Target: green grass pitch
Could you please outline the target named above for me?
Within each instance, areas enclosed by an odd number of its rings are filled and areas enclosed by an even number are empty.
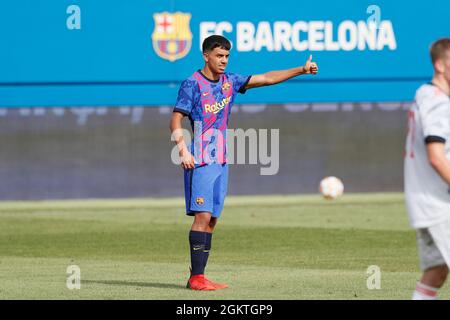
[[[183,199],[80,200],[74,201],[0,202],[0,299],[178,299],[287,299],[409,299],[420,276],[414,231],[409,228],[402,194],[347,194],[336,201],[325,201],[318,195],[282,196],[229,197],[213,238],[213,245],[206,273],[212,280],[229,283],[230,288],[214,292],[194,292],[185,288],[190,261],[188,242],[188,231],[193,218],[184,215]],[[68,265],[78,265],[81,271],[81,289],[69,290],[66,285],[68,276],[66,272]],[[367,289],[367,267],[377,265],[381,270],[381,289]],[[448,299],[450,295],[447,284],[441,292],[441,298]]]

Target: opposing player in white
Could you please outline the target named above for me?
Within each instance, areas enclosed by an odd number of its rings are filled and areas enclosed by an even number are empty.
[[[423,85],[416,92],[415,102],[408,113],[408,133],[405,151],[404,174],[404,181],[406,205],[411,225],[417,231],[417,242],[420,260],[420,267],[423,272],[422,278],[417,284],[413,296],[414,300],[425,300],[437,299],[438,291],[446,281],[450,264],[450,97],[450,38],[445,38],[434,42],[430,50],[434,71],[434,75],[431,83]]]

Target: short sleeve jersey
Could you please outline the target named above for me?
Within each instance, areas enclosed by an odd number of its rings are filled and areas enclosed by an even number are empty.
[[[404,183],[406,204],[411,225],[415,228],[426,228],[450,218],[450,188],[429,163],[426,144],[432,142],[439,142],[444,143],[446,156],[450,161],[450,99],[441,89],[431,84],[427,84],[420,87],[417,91],[414,103],[408,112],[408,133],[406,141],[404,165]]]
[[[213,163],[226,163],[226,131],[231,110],[237,93],[245,93],[245,88],[251,77],[232,73],[224,73],[216,82],[207,78],[199,70],[190,77],[182,82],[178,94],[176,105],[174,111],[182,113],[189,117],[194,135],[191,147],[191,151],[194,156],[196,165],[201,165]]]

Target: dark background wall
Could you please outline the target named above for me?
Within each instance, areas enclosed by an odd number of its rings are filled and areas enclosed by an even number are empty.
[[[163,106],[158,108],[145,107],[89,108],[32,108],[0,109],[0,199],[44,199],[181,196],[183,192],[182,170],[171,162],[170,154],[173,146],[170,140],[169,125],[171,108]],[[277,175],[260,176],[261,165],[231,165],[229,194],[288,194],[316,192],[320,179],[327,175],[334,175],[342,178],[347,192],[388,191],[402,191],[403,142],[405,135],[405,110],[410,103],[379,103],[352,104],[258,105],[235,106],[230,122],[230,128],[280,129],[280,166]]]

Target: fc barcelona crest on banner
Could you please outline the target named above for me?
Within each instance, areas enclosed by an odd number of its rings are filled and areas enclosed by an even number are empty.
[[[186,56],[190,52],[192,41],[192,34],[190,30],[190,24],[191,14],[179,12],[173,13],[164,12],[154,14],[155,28],[152,36],[154,51],[162,58],[172,62]]]

